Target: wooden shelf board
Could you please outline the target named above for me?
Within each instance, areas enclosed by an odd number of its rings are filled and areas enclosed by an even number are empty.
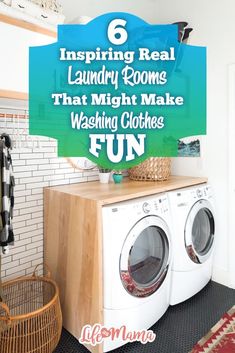
[[[6,90],[0,89],[0,98],[16,99],[19,100],[28,100],[28,93],[16,91]]]
[[[49,36],[56,38],[57,38],[57,32],[55,32],[51,30],[40,26],[23,20],[21,19],[14,18],[3,14],[0,14],[0,22],[2,22],[16,26],[32,31],[36,32]]]

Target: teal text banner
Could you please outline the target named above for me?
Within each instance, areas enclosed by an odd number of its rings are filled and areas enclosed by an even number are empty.
[[[59,25],[58,30],[58,41],[50,45],[30,48],[29,98],[30,134],[52,137],[58,140],[58,156],[71,157],[86,157],[103,167],[115,169],[128,168],[137,164],[149,157],[177,156],[178,139],[189,136],[202,135],[206,133],[206,48],[188,45],[178,42],[178,25],[151,25],[136,16],[125,13],[110,13],[98,17],[85,25]]]

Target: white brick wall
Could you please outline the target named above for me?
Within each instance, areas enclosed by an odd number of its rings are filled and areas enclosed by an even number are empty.
[[[16,182],[15,193],[15,202],[13,226],[15,235],[15,243],[14,247],[10,247],[10,255],[2,255],[2,276],[3,280],[14,278],[23,275],[31,274],[36,265],[43,262],[43,187],[90,181],[98,179],[97,171],[92,171],[80,172],[76,170],[63,158],[57,158],[57,142],[52,139],[41,137],[29,137],[28,132],[28,121],[21,119],[10,119],[0,118],[0,133],[5,132],[10,134],[14,141],[15,147],[12,152],[13,165]]]

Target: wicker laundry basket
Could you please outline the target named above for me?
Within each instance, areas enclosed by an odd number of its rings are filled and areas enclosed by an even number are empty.
[[[32,277],[23,277],[4,283],[3,284],[3,300],[5,301],[0,303],[0,353],[52,353],[59,341],[62,328],[62,317],[59,299],[58,288],[55,282],[50,278],[50,274],[44,277],[40,277],[36,275],[37,266]]]
[[[130,179],[134,180],[145,181],[161,181],[169,179],[171,172],[171,159],[169,158],[165,158],[151,157],[138,165],[134,167],[129,169],[129,175]]]

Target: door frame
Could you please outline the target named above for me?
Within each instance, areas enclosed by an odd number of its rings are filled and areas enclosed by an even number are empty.
[[[229,285],[235,289],[235,256],[234,252],[235,246],[235,191],[235,64],[228,65],[228,242],[229,280]]]
[[[185,248],[189,257],[194,263],[198,264],[202,264],[211,257],[213,251],[214,245],[214,232],[210,236],[210,246],[208,250],[204,255],[200,255],[195,248],[192,235],[193,226],[195,219],[197,215],[200,210],[205,210],[209,211],[212,217],[214,223],[214,216],[212,207],[209,201],[205,199],[201,199],[196,202],[195,202],[191,208],[186,221],[185,226],[185,238],[184,236],[185,244]],[[211,229],[211,222],[210,224],[210,231]],[[213,231],[214,231],[214,227],[213,226]],[[208,213],[207,216],[209,218]]]
[[[171,261],[171,251],[170,232],[167,223],[160,217],[156,215],[150,215],[140,219],[131,229],[128,234],[123,245],[120,256],[119,264],[119,268],[121,280],[124,287],[129,293],[137,297],[148,297],[152,295],[161,285],[164,281],[167,274],[169,270],[169,266]],[[152,282],[144,286],[140,285],[133,279],[129,269],[129,259],[131,250],[135,243],[138,238],[143,231],[152,226],[157,227],[163,231],[164,235],[163,241],[166,242],[168,255],[166,259],[164,259],[164,266],[161,267],[161,271],[157,274]],[[131,282],[131,291],[128,290],[129,284],[129,279]],[[163,238],[162,234],[159,235]]]

